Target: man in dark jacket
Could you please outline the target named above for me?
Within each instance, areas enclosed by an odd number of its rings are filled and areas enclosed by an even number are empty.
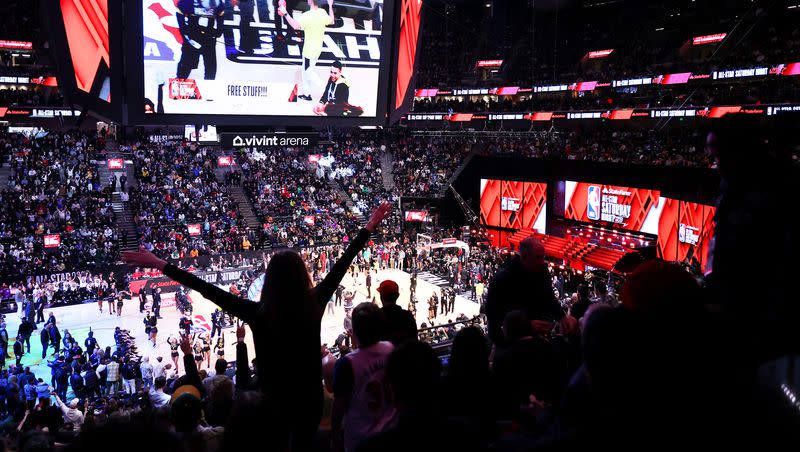
[[[88,333],[88,337],[85,341],[86,353],[88,354],[92,354],[97,346],[97,341],[95,337],[94,339],[93,333],[94,332],[90,330]]]
[[[181,57],[177,69],[177,78],[184,79],[188,78],[193,69],[198,67],[199,60],[202,55],[205,70],[204,79],[209,80],[215,80],[217,68],[216,48],[217,38],[222,35],[223,19],[225,2],[221,1],[217,2],[212,0],[179,0],[176,5],[178,10],[176,14],[180,32],[183,38],[183,43],[181,51]]]
[[[56,366],[58,366],[54,368],[54,374],[56,385],[56,391],[58,395],[64,399],[66,399],[70,375],[71,368],[63,361],[60,360],[56,362]]]
[[[22,356],[24,355],[23,339],[22,335],[18,335],[13,347],[14,352],[16,360],[16,366],[19,367],[21,363]]]
[[[30,353],[30,337],[32,333],[36,328],[36,327],[30,319],[24,318],[21,322],[18,331],[18,336],[21,336],[26,346],[27,353]]]
[[[48,350],[50,338],[50,333],[49,328],[50,327],[41,329],[40,337],[42,348],[42,359],[45,358]]]
[[[157,288],[153,290],[152,295],[153,302],[152,303],[152,309],[155,317],[161,319],[160,313],[161,293],[161,288]]]
[[[349,83],[342,73],[342,62],[336,59],[332,64],[330,70],[330,75],[325,88],[319,102],[313,109],[315,114],[323,116],[360,116],[363,112],[363,108],[349,104]]]
[[[341,306],[342,304],[342,297],[344,289],[344,286],[340,284],[337,288],[335,294],[335,306]]]
[[[544,245],[538,240],[530,236],[520,243],[518,255],[512,258],[506,266],[496,274],[489,286],[486,307],[489,337],[496,345],[503,343],[502,325],[506,315],[513,310],[521,310],[531,319],[534,330],[543,337],[551,330],[553,322],[559,321],[564,318],[564,313],[554,295],[549,274],[544,261]]]
[[[26,319],[32,322],[34,321],[35,317],[35,306],[34,299],[31,299],[26,303],[25,308],[25,315]]]
[[[220,309],[216,309],[211,315],[211,324],[212,328],[211,335],[212,339],[217,334],[222,334],[222,317],[224,314]],[[182,318],[179,327],[182,329],[185,325]],[[189,320],[189,327],[191,327],[191,320]],[[188,332],[185,334],[189,334]]]
[[[397,305],[397,301],[399,297],[399,288],[396,282],[390,280],[386,280],[381,283],[377,289],[381,299],[382,307],[386,320],[386,331],[385,340],[391,341],[396,346],[407,340],[417,339],[417,325],[411,313]]]
[[[73,389],[76,399],[83,400],[85,396],[85,387],[83,379],[79,372],[75,371],[70,374],[69,379],[69,383]]]
[[[54,323],[49,327],[50,339],[51,343],[53,343],[54,347],[54,355],[58,354],[61,350],[61,346],[62,336],[59,330]]]
[[[101,394],[101,388],[100,390],[101,383],[97,373],[94,367],[87,363],[84,367],[83,377],[84,383],[84,395],[88,397],[94,395],[99,397]]]
[[[45,298],[44,296],[40,296],[36,301],[35,309],[36,313],[36,317],[35,322],[37,324],[40,322],[44,322],[43,309],[44,311],[45,302]]]
[[[2,323],[2,327],[0,327],[0,355],[4,358],[8,357],[7,347],[9,340],[7,331],[5,327],[5,323]]]
[[[193,322],[188,318],[183,315],[179,321],[179,330],[183,330],[182,331],[184,335],[189,335],[193,324]],[[212,319],[212,323],[218,322],[218,320]],[[216,314],[212,313],[212,317]],[[221,329],[219,333],[221,336]],[[216,325],[213,327],[214,329]]]

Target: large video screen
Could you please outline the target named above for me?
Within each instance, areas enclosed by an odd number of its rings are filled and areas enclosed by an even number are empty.
[[[383,31],[383,11],[392,7],[391,0],[142,0],[143,43],[143,81],[145,112],[157,115],[188,114],[292,116],[376,117]]]
[[[703,269],[707,261],[708,248],[714,233],[714,216],[716,211],[715,207],[702,204],[676,200],[667,198],[665,205],[660,217],[658,239],[658,249],[660,257],[667,260],[682,261],[686,260],[691,261],[696,260]]]
[[[654,234],[658,234],[658,220],[665,201],[658,190],[625,187],[581,182],[567,181],[565,185],[565,218],[585,222],[598,222],[606,225],[629,230]]]
[[[480,213],[482,223],[488,226],[492,226],[519,229],[532,229],[544,234],[546,226],[546,205],[547,187],[546,183],[481,179],[480,194]]]
[[[704,267],[707,260],[708,246],[714,232],[714,220],[715,208],[711,206],[663,197],[658,190],[607,185],[582,182],[565,181],[564,218],[585,222],[599,223],[607,226],[656,235],[659,255],[664,259],[677,261],[696,260]]]

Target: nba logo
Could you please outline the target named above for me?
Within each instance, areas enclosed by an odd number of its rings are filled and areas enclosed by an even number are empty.
[[[679,223],[679,233],[678,231],[679,237],[679,242],[685,243],[686,241],[686,228],[685,224],[681,223],[680,225]]]
[[[599,186],[592,185],[588,187],[587,206],[587,218],[590,220],[600,220],[600,190]]]

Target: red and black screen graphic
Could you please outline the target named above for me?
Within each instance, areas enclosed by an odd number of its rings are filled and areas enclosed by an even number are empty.
[[[698,261],[703,269],[707,260],[708,248],[714,233],[714,216],[716,211],[714,207],[702,204],[688,202],[671,199],[667,199],[659,220],[658,243],[659,254],[664,260],[679,261]]]
[[[659,255],[663,259],[673,261],[698,261],[703,268],[707,260],[708,247],[714,232],[714,217],[716,209],[712,206],[663,197],[658,190],[568,181],[565,184],[565,218],[578,221],[599,223],[603,225],[626,230],[656,235]]]
[[[654,190],[592,183],[567,181],[566,186],[565,218],[585,222],[597,222],[623,229],[640,232],[656,233],[655,227],[658,213],[661,207],[662,199],[658,190]]]
[[[405,100],[411,81],[414,71],[414,66],[418,45],[418,41],[423,0],[403,0],[401,4],[400,15],[400,25],[398,50],[396,92],[395,99],[395,108],[400,108]]]
[[[481,179],[480,211],[482,224],[490,226],[519,229],[533,229],[541,232],[545,231],[547,184],[536,182],[510,181],[487,179]]]
[[[110,102],[110,54],[108,0],[60,0],[61,15],[63,20],[71,62],[73,67],[77,88],[89,94],[95,94],[104,101]]]

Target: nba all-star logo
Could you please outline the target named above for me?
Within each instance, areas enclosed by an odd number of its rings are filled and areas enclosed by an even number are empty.
[[[601,215],[600,211],[601,205],[601,200],[600,187],[595,185],[590,185],[587,189],[587,218],[590,220],[600,220]]]

